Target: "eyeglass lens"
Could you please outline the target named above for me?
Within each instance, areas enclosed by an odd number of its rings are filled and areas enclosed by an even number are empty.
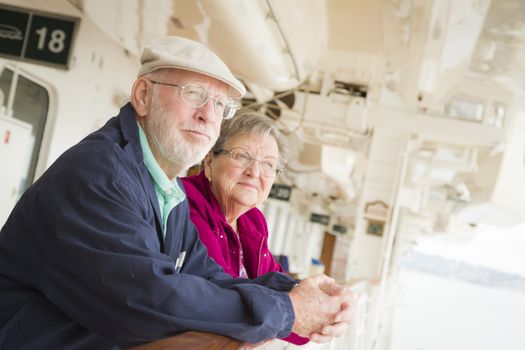
[[[198,85],[192,84],[187,84],[182,87],[182,97],[183,101],[196,108],[201,107],[207,103],[209,99],[212,99],[214,104],[214,110],[217,115],[222,116],[223,119],[229,119],[233,117],[238,108],[237,103],[229,98],[223,96],[211,97],[209,94],[208,90]]]
[[[237,148],[233,148],[229,153],[231,159],[232,159],[244,168],[248,168],[252,165],[254,161],[258,162],[261,173],[266,176],[273,176],[277,175],[278,170],[277,169],[277,165],[276,161],[267,159],[258,160],[251,156],[248,152]]]

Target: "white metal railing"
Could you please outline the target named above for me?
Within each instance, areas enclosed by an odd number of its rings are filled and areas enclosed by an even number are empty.
[[[367,307],[369,299],[368,292],[368,283],[365,281],[361,281],[355,284],[350,283],[350,288],[357,296],[353,309],[353,319],[352,323],[340,337],[336,338],[329,343],[323,344],[319,344],[311,342],[305,345],[299,346],[294,345],[278,339],[272,340],[255,348],[257,350],[345,350],[366,350],[367,338],[366,340]]]

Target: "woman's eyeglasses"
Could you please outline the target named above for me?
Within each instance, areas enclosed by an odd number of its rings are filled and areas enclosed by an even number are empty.
[[[258,162],[261,174],[266,177],[272,177],[280,175],[281,170],[278,166],[277,160],[269,159],[258,160],[252,156],[244,149],[235,147],[230,150],[222,149],[215,150],[212,152],[216,155],[221,154],[227,154],[231,160],[233,160],[237,165],[241,167],[246,168],[250,167],[256,161]]]

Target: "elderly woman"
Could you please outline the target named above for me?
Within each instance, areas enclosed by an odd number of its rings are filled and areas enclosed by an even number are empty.
[[[287,154],[286,141],[271,119],[255,111],[243,110],[233,119],[224,121],[217,142],[204,159],[204,169],[199,175],[182,178],[189,202],[191,219],[197,228],[201,239],[207,247],[210,256],[229,274],[234,277],[253,278],[271,271],[283,271],[282,267],[275,261],[268,247],[268,230],[266,221],[261,211],[255,207],[265,201],[275,180],[282,168]],[[292,333],[286,340],[295,344],[305,344],[308,340]]]

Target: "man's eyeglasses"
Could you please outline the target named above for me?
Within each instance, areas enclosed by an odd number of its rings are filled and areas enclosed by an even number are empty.
[[[245,168],[249,167],[256,161],[258,162],[261,174],[266,177],[274,177],[279,175],[282,170],[278,166],[277,160],[269,159],[258,160],[253,157],[244,149],[235,147],[230,150],[222,149],[215,150],[212,152],[216,155],[221,154],[227,154],[231,160],[232,160],[239,166]]]
[[[204,106],[210,99],[213,100],[215,114],[225,119],[231,119],[240,107],[236,101],[228,97],[219,95],[220,96],[213,97],[209,95],[209,91],[205,88],[199,85],[191,83],[183,85],[161,82],[150,80],[151,83],[155,84],[171,86],[179,89],[181,97],[184,103],[194,108],[198,108]]]

